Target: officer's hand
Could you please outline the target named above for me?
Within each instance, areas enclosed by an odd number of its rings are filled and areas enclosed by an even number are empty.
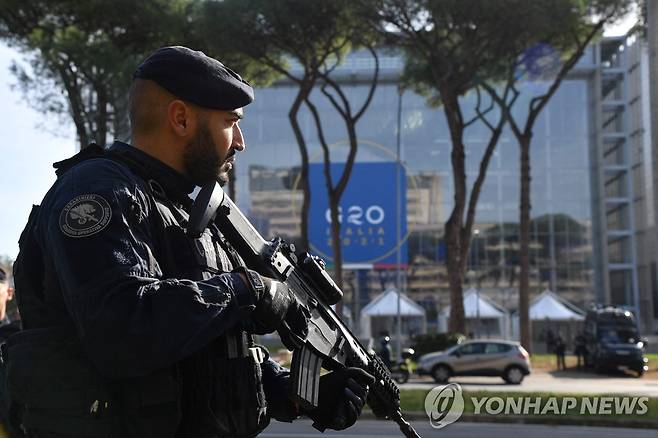
[[[289,336],[295,336],[304,339],[308,331],[308,321],[311,315],[309,311],[291,292],[285,284],[266,277],[261,277],[265,287],[257,298],[254,311],[250,315],[252,326],[250,331],[256,334],[264,334],[273,332],[279,330],[281,334],[291,332]],[[284,343],[288,344],[285,338]]]
[[[313,426],[322,432],[326,429],[343,430],[353,425],[360,415],[367,398],[369,387],[375,380],[373,376],[360,368],[344,368],[324,375],[320,378],[319,391],[319,406],[306,414],[314,421]]]

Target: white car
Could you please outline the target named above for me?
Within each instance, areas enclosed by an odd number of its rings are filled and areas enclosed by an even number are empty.
[[[528,352],[517,342],[498,340],[472,340],[457,345],[443,351],[426,354],[420,357],[417,363],[417,374],[422,375],[431,375],[437,383],[446,383],[451,376],[500,376],[509,384],[520,384],[531,371],[531,367]]]

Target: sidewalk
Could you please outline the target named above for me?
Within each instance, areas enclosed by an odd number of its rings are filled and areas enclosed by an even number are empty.
[[[658,379],[655,373],[650,373],[641,378],[620,374],[598,374],[573,370],[559,371],[536,370],[526,377],[521,385],[508,385],[501,378],[493,377],[452,377],[449,382],[459,383],[465,391],[477,391],[547,392],[581,394],[610,394],[643,395],[654,397],[658,397]],[[437,385],[430,377],[417,378],[411,379],[408,384],[400,385],[400,390],[411,389],[430,389]]]

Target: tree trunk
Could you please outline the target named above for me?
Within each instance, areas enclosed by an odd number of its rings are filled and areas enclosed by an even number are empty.
[[[520,140],[520,169],[521,173],[520,190],[520,252],[519,256],[520,268],[519,291],[519,308],[520,342],[528,351],[531,351],[531,326],[529,318],[529,254],[530,232],[530,211],[531,207],[530,198],[530,184],[531,180],[530,167],[530,150],[531,134],[525,134]]]
[[[450,314],[449,331],[454,332],[464,333],[465,327],[462,286],[464,273],[464,261],[462,257],[463,245],[469,245],[462,238],[462,230],[463,216],[466,205],[466,187],[465,156],[463,140],[464,123],[462,119],[457,96],[445,90],[441,90],[444,111],[448,124],[452,141],[451,162],[453,174],[454,194],[454,205],[449,219],[445,225],[446,254],[447,258],[446,264],[450,289]]]
[[[312,90],[312,84],[301,84],[298,93],[289,111],[288,115],[298,146],[300,152],[301,160],[300,176],[299,177],[301,188],[303,192],[303,199],[301,209],[300,240],[301,250],[308,251],[310,247],[309,242],[308,231],[309,215],[311,198],[310,189],[308,182],[309,166],[309,158],[306,143],[299,122],[297,118],[301,105]]]
[[[445,228],[445,238],[447,246],[446,259],[446,264],[450,289],[450,319],[448,328],[450,332],[465,333],[465,323],[463,301],[463,291],[462,287],[463,281],[463,262],[461,258],[461,250],[462,244],[460,234],[460,226],[458,218],[452,216],[447,222]]]
[[[130,126],[128,114],[128,98],[126,93],[115,93],[112,98],[113,102],[113,112],[114,114],[112,118],[113,133],[115,140],[120,140],[130,143]]]
[[[338,287],[343,291],[343,267],[341,239],[340,235],[341,225],[339,218],[339,199],[336,199],[336,196],[331,189],[328,197],[331,217],[331,233],[332,241],[333,263],[333,278]],[[342,313],[343,303],[341,299],[336,305],[336,313],[342,318]]]
[[[329,198],[332,211],[332,232],[335,282],[342,291],[343,289],[343,267],[342,244],[340,234],[341,222],[334,222],[334,209],[337,217],[341,199],[348,184],[352,171],[355,160],[358,147],[358,143],[355,122],[352,120],[346,120],[347,129],[350,142],[350,151],[344,167],[342,175],[332,194]],[[336,306],[336,311],[342,318],[343,303],[341,299]]]
[[[107,141],[107,131],[109,119],[108,110],[108,101],[107,94],[105,90],[101,88],[96,88],[98,107],[96,126],[97,133],[96,134],[96,140],[98,145],[105,148]]]
[[[81,100],[80,91],[79,87],[75,79],[75,74],[71,72],[71,67],[63,63],[54,65],[59,74],[66,91],[68,99],[70,113],[75,125],[79,144],[81,150],[89,145],[89,138],[84,120],[84,106]]]

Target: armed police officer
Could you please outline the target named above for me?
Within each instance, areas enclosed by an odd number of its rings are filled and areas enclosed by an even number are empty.
[[[0,346],[5,342],[8,337],[20,330],[20,321],[14,321],[10,320],[7,307],[8,301],[12,301],[14,294],[13,288],[9,284],[7,272],[0,266]],[[0,359],[0,436],[7,436],[8,434],[13,438],[18,438],[22,436],[20,429],[13,428],[10,420],[10,403],[6,383],[6,369]]]
[[[108,150],[92,144],[73,157],[55,165],[58,178],[39,207],[34,207],[20,241],[20,253],[15,266],[16,292],[25,330],[9,339],[9,386],[13,402],[23,410],[22,425],[31,437],[187,437],[254,436],[265,428],[271,418],[290,422],[301,414],[309,415],[320,429],[350,427],[360,415],[372,377],[358,368],[330,373],[321,379],[319,408],[304,413],[288,395],[289,372],[268,358],[267,351],[254,343],[253,334],[272,333],[285,321],[297,334],[305,331],[309,312],[284,285],[246,269],[237,253],[227,243],[214,223],[197,239],[185,233],[194,188],[214,180],[225,182],[237,154],[246,147],[239,123],[253,97],[252,87],[228,67],[200,52],[177,46],[154,51],[136,70],[130,92],[131,145],[117,141]]]

